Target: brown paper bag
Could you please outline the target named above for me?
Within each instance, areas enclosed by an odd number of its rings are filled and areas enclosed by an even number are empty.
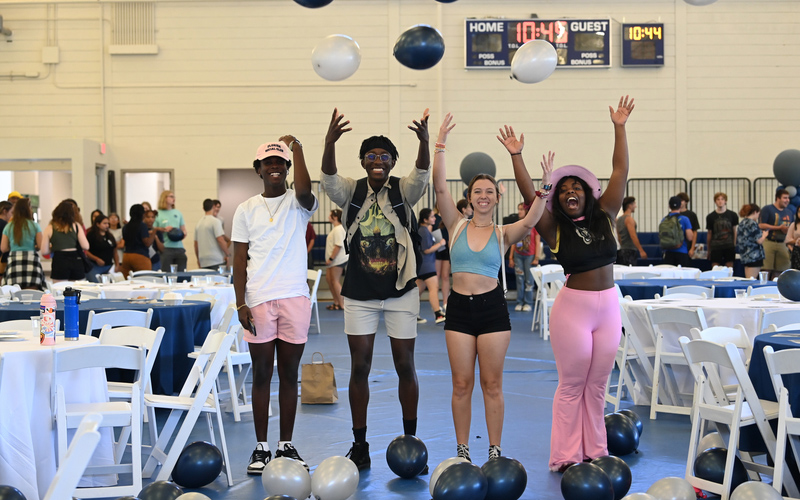
[[[338,399],[338,392],[335,379],[334,369],[331,363],[325,363],[323,355],[319,351],[312,354],[311,364],[301,364],[301,403],[306,404],[330,404],[335,403]],[[319,354],[320,360],[314,362],[314,356]]]

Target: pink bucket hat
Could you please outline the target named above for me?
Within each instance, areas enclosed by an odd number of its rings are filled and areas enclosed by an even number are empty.
[[[290,153],[288,147],[282,142],[271,142],[260,145],[257,150],[255,160],[259,161],[272,156],[278,156],[286,161],[290,161]]]
[[[598,179],[590,170],[578,165],[567,165],[554,170],[551,175],[551,183],[553,187],[551,194],[546,203],[546,208],[552,212],[553,208],[553,200],[558,197],[555,188],[560,180],[566,177],[578,177],[588,184],[595,199],[599,199],[601,192],[601,187]]]

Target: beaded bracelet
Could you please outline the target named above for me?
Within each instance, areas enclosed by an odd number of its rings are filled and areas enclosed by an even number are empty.
[[[549,196],[549,191],[545,190],[546,191],[542,191],[536,190],[538,191],[535,191],[536,196],[542,199],[547,199]]]
[[[446,149],[444,148],[435,147],[434,149],[434,153],[445,153],[446,151]]]
[[[446,148],[446,145],[443,143],[437,142],[433,145],[437,148],[442,148],[442,149]]]

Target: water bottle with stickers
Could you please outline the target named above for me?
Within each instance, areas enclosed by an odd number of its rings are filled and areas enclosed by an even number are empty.
[[[47,293],[42,296],[40,302],[40,345],[55,345],[56,325],[56,302],[54,298],[51,294]]]

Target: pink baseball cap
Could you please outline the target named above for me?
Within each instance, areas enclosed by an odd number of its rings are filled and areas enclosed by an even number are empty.
[[[282,142],[271,142],[260,145],[257,150],[255,160],[259,161],[272,156],[278,156],[286,161],[290,161],[290,152],[287,146]]]
[[[551,175],[551,183],[553,187],[553,191],[546,201],[546,208],[552,212],[553,208],[553,200],[558,197],[555,188],[559,181],[565,177],[578,177],[588,184],[595,199],[599,199],[601,192],[601,187],[598,179],[593,173],[584,167],[577,165],[567,165],[554,170]]]

